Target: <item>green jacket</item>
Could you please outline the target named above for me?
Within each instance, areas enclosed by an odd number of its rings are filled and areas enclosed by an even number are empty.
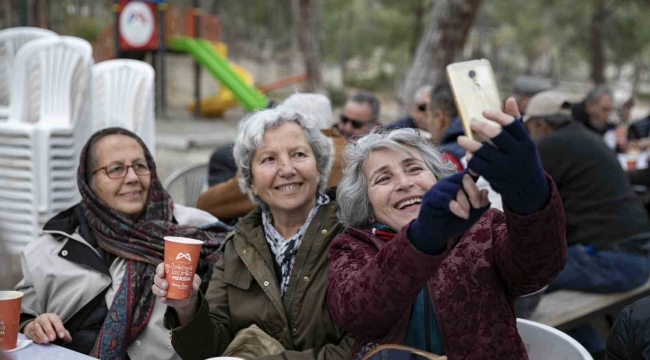
[[[234,232],[224,241],[222,258],[217,262],[205,297],[200,295],[198,314],[185,326],[179,326],[174,310],[169,307],[165,316],[165,326],[171,330],[172,344],[179,355],[185,360],[200,360],[221,355],[230,343],[237,332],[254,324],[281,343],[288,350],[279,355],[266,357],[270,359],[350,359],[353,338],[335,325],[328,310],[327,297],[328,254],[330,243],[343,229],[337,218],[338,205],[334,199],[334,192],[328,191],[331,202],[321,207],[311,222],[299,247],[285,296],[281,298],[275,270],[273,256],[264,237],[261,212],[258,208],[239,221]]]

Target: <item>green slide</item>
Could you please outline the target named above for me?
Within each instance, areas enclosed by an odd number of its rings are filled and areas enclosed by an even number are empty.
[[[249,112],[262,109],[266,107],[268,103],[268,99],[254,88],[246,84],[233,70],[226,59],[225,59],[215,52],[211,44],[206,40],[182,37],[171,38],[170,47],[173,51],[189,53],[199,64],[210,72],[222,85],[226,87],[232,92],[239,103]]]

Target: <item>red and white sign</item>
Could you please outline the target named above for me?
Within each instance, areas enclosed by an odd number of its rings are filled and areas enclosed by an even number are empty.
[[[119,19],[120,47],[123,50],[156,50],[158,46],[158,36],[155,4],[136,1],[127,1],[123,0],[121,3],[121,9]]]

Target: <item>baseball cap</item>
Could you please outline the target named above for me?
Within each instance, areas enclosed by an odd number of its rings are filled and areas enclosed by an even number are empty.
[[[524,122],[525,122],[534,117],[546,117],[556,115],[562,115],[571,116],[571,103],[566,95],[557,91],[546,91],[539,93],[531,98],[527,107],[525,116],[524,117]]]

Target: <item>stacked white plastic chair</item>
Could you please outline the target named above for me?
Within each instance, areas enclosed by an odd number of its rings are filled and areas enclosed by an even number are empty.
[[[0,120],[6,120],[9,114],[9,107],[11,88],[11,80],[13,69],[15,56],[21,47],[30,41],[45,37],[55,37],[58,35],[52,31],[45,29],[29,27],[17,27],[0,30]]]
[[[12,252],[20,251],[25,244],[37,237],[43,224],[52,216],[78,202],[80,198],[76,184],[76,175],[80,150],[90,135],[91,90],[92,48],[87,41],[72,37],[40,38],[30,42],[21,48],[16,55],[12,79],[10,111],[8,121],[0,123],[0,222],[0,241],[4,242]]]
[[[101,62],[93,66],[93,130],[97,131],[104,128],[117,126],[125,128],[140,136],[153,155],[155,155],[155,104],[154,89],[155,73],[152,66],[142,61],[118,59]]]

